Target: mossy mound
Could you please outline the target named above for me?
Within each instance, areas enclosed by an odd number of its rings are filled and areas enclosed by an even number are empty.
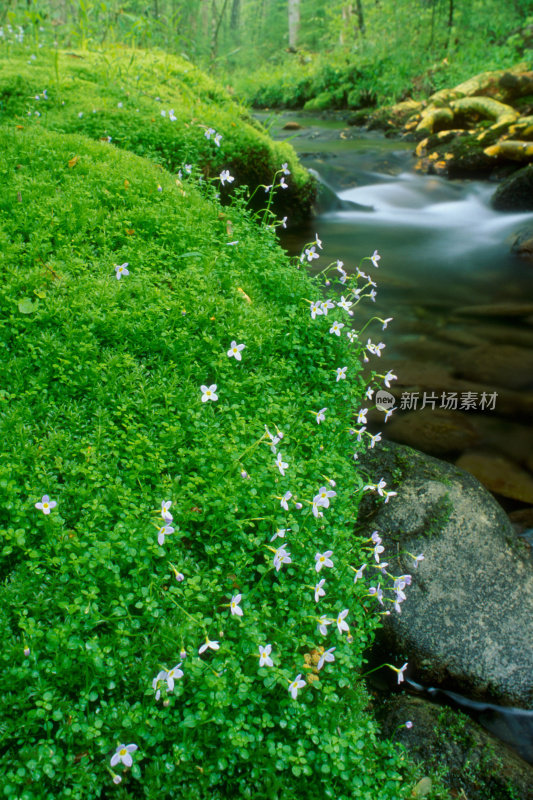
[[[296,223],[309,216],[315,192],[315,181],[299,163],[290,144],[273,142],[260,125],[224,90],[186,60],[163,53],[118,48],[100,53],[81,51],[50,51],[43,48],[32,61],[26,51],[0,51],[0,121],[10,120],[25,127],[36,125],[61,132],[80,133],[94,139],[109,140],[117,146],[149,158],[175,173],[192,160],[208,178],[227,168],[235,178],[233,187],[245,185],[252,191],[261,184],[269,186],[282,163],[288,163],[291,174],[287,189],[278,191],[273,206],[280,216],[288,216],[291,223]],[[255,196],[256,206],[264,204],[266,195],[261,189]],[[216,145],[213,134],[207,139],[208,128],[222,135]]]

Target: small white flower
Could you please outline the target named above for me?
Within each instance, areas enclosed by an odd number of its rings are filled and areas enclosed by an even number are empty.
[[[345,299],[344,296],[341,296],[341,300],[337,303],[337,306],[344,309],[344,310],[349,311],[350,309],[353,304],[352,302]]]
[[[352,330],[348,330],[350,331],[347,331],[347,336],[350,342],[351,343],[353,343],[356,339],[357,341],[358,336],[356,332]]]
[[[377,250],[376,249],[370,259],[374,267],[378,268],[378,263],[381,258],[381,256],[379,255]]]
[[[276,460],[276,465],[278,468],[281,475],[284,476],[285,474],[285,469],[289,468],[288,467],[288,463],[283,461],[282,458],[281,453],[278,453]]]
[[[296,676],[296,678],[289,685],[288,689],[293,699],[296,699],[299,689],[304,687],[307,683],[303,680],[301,680],[301,673]]]
[[[373,543],[374,544],[380,544],[382,540],[377,531],[374,531],[371,536],[371,540]]]
[[[288,188],[288,184],[286,182],[284,177],[282,176],[280,180],[280,187],[284,189]]]
[[[336,625],[337,623],[338,630],[341,635],[344,630],[349,632],[349,627],[345,620],[349,612],[348,608],[340,612],[336,620]]]
[[[234,339],[231,343],[230,348],[227,352],[228,357],[234,357],[238,361],[242,361],[241,351],[245,348],[245,344],[238,344]]]
[[[315,571],[320,572],[323,567],[333,567],[333,563],[330,558],[333,552],[333,551],[328,550],[323,553],[316,552],[315,557]]]
[[[242,597],[241,593],[236,595],[232,596],[230,606],[230,610],[232,615],[243,616],[243,612],[239,604],[240,604]]]
[[[414,557],[414,565],[413,565],[415,569],[417,568],[419,563],[424,560],[424,555],[422,554],[417,555],[419,556]]]
[[[272,648],[271,644],[268,644],[264,646],[259,645],[259,667],[269,666],[273,666],[273,662],[270,656]]]
[[[122,108],[123,107],[123,103],[121,102],[120,101],[117,105],[118,108]]]
[[[368,295],[374,303],[377,295],[375,289],[372,289],[370,293]]]
[[[325,592],[323,588],[322,588],[325,582],[325,579],[322,579],[315,585],[314,590],[314,596],[315,602],[318,602],[321,596],[325,596]]]
[[[127,767],[131,767],[133,762],[131,755],[131,753],[136,751],[139,747],[135,744],[128,744],[130,745],[119,744],[114,755],[112,757],[110,761],[111,766],[113,767],[120,762],[124,764]]]
[[[292,493],[288,490],[281,499],[280,504],[282,508],[287,511],[289,510],[288,506],[288,502],[292,497]]]
[[[127,269],[128,265],[128,261],[123,264],[118,266],[115,266],[115,269],[117,280],[120,280],[123,275],[125,276],[129,275],[129,270]]]
[[[310,311],[312,319],[315,319],[317,315],[321,315],[325,313],[324,312],[322,308],[322,305],[320,301],[315,302],[311,303],[310,307]]]
[[[380,496],[384,496],[385,492],[384,493],[384,488],[386,485],[386,483],[383,478],[375,485],[375,490],[377,491]]]
[[[278,573],[283,563],[292,563],[292,559],[289,552],[285,550],[285,547],[281,547],[276,550],[273,562],[274,567]]]
[[[319,249],[323,249],[322,242],[319,238],[317,233],[315,233],[315,242],[317,247],[318,245]]]
[[[42,510],[45,515],[49,515],[51,510],[58,504],[55,500],[50,500],[49,495],[43,495],[41,501],[36,503],[35,506],[38,510]]]
[[[209,127],[209,128],[206,129],[204,134],[207,139],[210,139],[212,135],[216,134],[214,129]]]
[[[182,661],[166,674],[167,687],[169,692],[172,692],[174,688],[174,680],[183,677],[184,672],[180,669]]]
[[[171,525],[166,524],[158,529],[158,543],[160,546],[164,546],[165,537],[173,533],[175,529]]]
[[[281,221],[281,226],[286,229],[287,227],[287,216],[285,216]]]
[[[309,248],[305,249],[304,253],[307,258],[308,262],[312,262],[314,259],[318,259],[320,254],[316,253],[316,249],[315,245],[314,245]]]
[[[344,367],[340,368],[336,368],[336,382],[338,382],[343,379],[346,379],[346,375],[347,367]]]
[[[375,595],[381,605],[384,605],[383,600],[383,592],[381,588],[380,589],[380,584],[378,583],[377,587],[370,587],[369,589],[369,593],[370,597]]]
[[[214,650],[218,650],[220,646],[218,641],[210,641],[207,636],[206,636],[204,644],[200,646],[198,653],[201,654],[207,650],[208,648]]]
[[[318,628],[319,632],[323,635],[327,635],[327,627],[333,623],[333,620],[328,619],[324,614],[318,620]]]
[[[327,409],[327,407],[325,407],[316,412],[312,412],[316,414],[316,418],[317,424],[319,424],[324,421],[325,421],[325,413],[324,413]]]
[[[354,583],[355,583],[363,577],[363,572],[364,570],[367,566],[366,562],[357,570],[354,579]]]
[[[190,164],[185,164],[184,167],[185,172],[186,172],[189,174],[191,174],[192,170],[192,165]]]
[[[370,445],[369,445],[371,449],[374,448],[375,444],[381,441],[382,437],[381,433],[379,433],[375,435],[370,435]]]
[[[312,502],[312,513],[315,518],[323,517],[323,513],[324,512],[320,511],[319,505],[317,502],[316,497]]]
[[[390,382],[394,380],[397,380],[397,376],[390,369],[384,377],[384,382],[386,387],[390,389]]]
[[[328,312],[328,309],[332,309],[335,308],[335,304],[329,299],[325,301],[321,302],[320,307],[321,305],[322,313],[327,316]]]
[[[167,522],[172,522],[173,517],[169,510],[171,505],[172,505],[172,501],[162,501],[161,506],[161,517]]]
[[[314,499],[318,506],[328,508],[330,504],[330,498],[336,496],[336,492],[324,486],[319,489],[317,494]]]
[[[214,137],[214,142],[217,147],[220,147],[220,143],[222,136],[222,134],[218,133],[216,133]]]
[[[335,661],[335,657],[334,657],[333,653],[336,649],[336,647],[332,647],[324,652],[320,658],[317,665],[317,670],[320,671],[324,665],[325,661],[331,663]]]
[[[226,182],[230,183],[234,181],[234,177],[230,175],[230,174],[228,170],[224,170],[220,173],[219,177],[222,185],[224,185]]]
[[[288,175],[287,176],[291,174],[289,169],[288,168],[288,163],[286,162],[282,164],[281,169],[284,175]]]
[[[344,323],[340,323],[336,321],[332,326],[329,331],[329,332],[334,334],[340,337],[340,333],[342,328],[344,327]]]
[[[275,540],[277,538],[285,538],[286,531],[287,532],[291,530],[289,529],[284,529],[278,528],[270,540],[271,542]]]
[[[357,423],[360,424],[366,424],[367,420],[366,416],[368,412],[367,408],[363,409],[362,409],[358,412]],[[360,441],[360,439],[357,440]]]
[[[380,558],[380,554],[384,553],[385,548],[380,543],[376,544],[373,550],[374,557],[377,564],[378,563],[379,565]]]
[[[83,112],[79,112],[78,114],[78,118],[80,118],[80,120],[83,116]]]
[[[398,678],[397,680],[398,684],[399,684],[404,681],[404,673],[408,665],[407,661],[400,669],[396,670]]]
[[[382,324],[382,330],[385,330],[387,327],[389,322],[393,321],[393,318],[386,318],[385,320],[381,320]]]
[[[385,498],[384,503],[387,504],[392,496],[397,496],[397,492],[391,491],[384,493]]]
[[[216,394],[217,386],[216,384],[212,384],[212,385],[208,387],[202,384],[200,388],[201,389],[202,395],[201,401],[204,403],[208,401],[218,401],[218,395]]]

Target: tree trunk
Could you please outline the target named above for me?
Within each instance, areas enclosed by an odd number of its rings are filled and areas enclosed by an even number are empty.
[[[240,12],[240,0],[233,0],[231,14],[230,26],[232,30],[237,30],[239,26]]]
[[[289,34],[289,49],[292,51],[296,51],[297,47],[298,36],[300,21],[300,0],[288,0],[288,12]]]
[[[358,24],[359,30],[363,38],[365,34],[365,26],[363,9],[362,0],[356,0],[356,4]]]

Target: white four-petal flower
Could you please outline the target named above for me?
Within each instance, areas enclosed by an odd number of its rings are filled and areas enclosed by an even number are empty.
[[[234,357],[238,361],[242,361],[241,351],[245,348],[245,344],[238,344],[234,339],[231,343],[230,348],[227,352],[228,357]]]
[[[136,751],[139,747],[135,744],[128,744],[130,745],[119,744],[114,755],[112,757],[110,761],[112,768],[120,762],[122,763],[127,767],[131,767],[133,762],[132,760],[131,753]]]
[[[273,662],[270,655],[272,648],[271,644],[266,644],[265,646],[259,645],[259,667],[268,666],[273,666]]]
[[[317,552],[315,555],[315,571],[320,572],[323,567],[333,567],[333,563],[330,558],[333,552],[334,551],[328,550],[323,553]]]
[[[53,508],[56,507],[57,503],[55,500],[50,500],[49,495],[43,495],[41,501],[36,503],[35,506],[38,510],[42,510],[45,515],[48,515]]]
[[[288,689],[293,699],[296,699],[299,689],[304,687],[307,683],[303,680],[301,680],[301,673],[296,676],[296,677],[289,685]]]
[[[217,386],[216,384],[213,384],[208,387],[204,385],[201,385],[202,396],[201,401],[205,403],[205,402],[210,401],[218,401],[218,395],[216,394]]]
[[[236,595],[232,596],[230,604],[230,610],[232,615],[243,616],[243,612],[239,604],[240,604],[242,597],[241,593]]]

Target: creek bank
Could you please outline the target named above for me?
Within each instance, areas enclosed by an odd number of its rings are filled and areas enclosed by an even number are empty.
[[[379,504],[367,494],[361,506],[362,533],[368,537],[376,528],[382,538],[389,569],[395,576],[412,572],[413,582],[399,614],[394,612],[384,618],[381,646],[401,654],[409,662],[411,675],[426,684],[440,686],[473,698],[526,709],[533,709],[533,653],[530,644],[533,639],[533,567],[526,544],[517,537],[503,510],[475,478],[460,469],[401,445],[388,443],[380,449],[368,452],[361,463],[369,475],[381,477],[399,494],[389,505]],[[425,558],[415,572],[412,568],[412,559],[404,551],[417,554],[423,551]]]

